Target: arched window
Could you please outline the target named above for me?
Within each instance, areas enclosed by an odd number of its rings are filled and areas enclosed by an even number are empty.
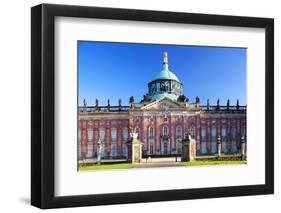
[[[163,128],[163,136],[167,136],[168,134],[168,128],[169,127],[165,126]]]
[[[154,129],[155,128],[151,127],[149,129],[149,138],[153,138],[154,136]]]

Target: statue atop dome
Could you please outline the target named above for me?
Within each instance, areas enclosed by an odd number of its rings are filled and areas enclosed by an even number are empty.
[[[168,54],[165,50],[164,55],[164,63],[168,63]]]
[[[163,71],[169,71],[168,64],[168,54],[165,50],[164,54],[163,63]]]

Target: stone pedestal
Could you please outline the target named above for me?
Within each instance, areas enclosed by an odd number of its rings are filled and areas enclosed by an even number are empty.
[[[132,140],[127,143],[128,149],[128,156],[127,160],[133,163],[140,163],[142,158],[142,144],[137,138],[133,138]]]
[[[217,139],[217,158],[220,159],[221,158],[221,154],[222,146],[221,139],[219,136]]]
[[[186,162],[194,161],[196,156],[196,146],[195,146],[196,144],[194,138],[193,140],[189,134],[182,142],[182,157],[181,161]]]
[[[97,155],[97,163],[100,164],[101,164],[101,160],[102,150],[102,144],[100,138],[97,143],[98,144]]]
[[[241,160],[246,160],[246,145],[245,138],[243,137],[241,137]]]

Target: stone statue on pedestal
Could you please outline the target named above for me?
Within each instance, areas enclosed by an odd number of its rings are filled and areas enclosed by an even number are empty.
[[[138,136],[138,132],[137,134],[136,129],[131,129],[130,135],[131,139],[127,144],[128,148],[128,161],[131,161],[133,163],[140,163],[142,158],[142,143],[139,141]]]
[[[85,97],[83,100],[83,111],[86,112],[87,110],[87,103]]]

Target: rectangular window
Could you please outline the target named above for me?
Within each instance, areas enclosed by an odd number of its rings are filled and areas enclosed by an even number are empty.
[[[202,154],[206,153],[206,130],[207,129],[203,128],[201,130],[201,150]]]
[[[214,127],[212,127],[212,134],[211,132],[212,136],[211,135],[212,139],[211,143],[212,142],[211,150],[213,154],[214,152],[215,154],[217,146],[216,141],[216,128]]]
[[[88,128],[88,141],[92,141],[93,137],[93,129],[92,128]]]
[[[115,128],[111,130],[111,136],[113,141],[116,141],[116,129]]]
[[[105,132],[104,129],[101,129],[100,132],[100,137],[101,141],[104,141],[105,136]]]
[[[128,130],[129,129],[125,128],[123,130],[123,138],[125,141],[128,140]]]
[[[226,129],[224,126],[222,129],[222,139],[221,137],[222,145],[222,151],[223,153],[227,152],[226,139]]]

